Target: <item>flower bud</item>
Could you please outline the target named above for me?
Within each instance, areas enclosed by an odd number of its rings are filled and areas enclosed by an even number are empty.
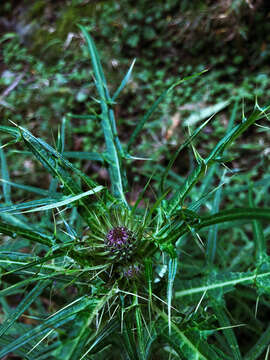
[[[105,244],[107,248],[114,257],[117,262],[128,261],[131,257],[134,251],[136,243],[136,240],[133,232],[124,226],[118,226],[111,229],[107,234],[105,240]]]

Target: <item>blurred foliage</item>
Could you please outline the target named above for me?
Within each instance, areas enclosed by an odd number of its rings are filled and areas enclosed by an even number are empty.
[[[1,9],[0,27],[2,52],[0,62],[1,79],[0,84],[1,118],[4,124],[10,119],[19,124],[26,125],[40,134],[51,135],[48,131],[55,131],[62,117],[69,113],[83,114],[97,112],[98,106],[88,56],[76,24],[80,22],[90,31],[98,46],[106,73],[110,74],[109,85],[115,91],[132,60],[136,58],[133,76],[116,107],[117,123],[121,139],[127,141],[135,124],[140,120],[139,115],[149,108],[158,95],[178,79],[206,69],[207,73],[184,83],[172,92],[147,124],[138,145],[138,155],[165,161],[187,134],[186,119],[195,116],[201,122],[201,112],[225,101],[243,101],[246,111],[252,107],[256,96],[265,103],[270,96],[269,64],[270,48],[270,24],[267,20],[270,13],[270,2],[261,0],[181,1],[174,0],[149,2],[144,0],[138,0],[136,4],[128,0],[120,1],[89,1],[83,0],[61,1],[6,1],[0,5]],[[76,151],[93,151],[102,150],[102,135],[97,122],[71,118],[73,137],[67,140],[67,147]],[[211,146],[208,142],[208,133],[213,133],[212,140],[223,132],[229,117],[226,106],[214,123],[206,127],[203,134],[205,141],[198,146],[204,154]],[[184,173],[189,165],[188,156],[186,164],[179,171]]]

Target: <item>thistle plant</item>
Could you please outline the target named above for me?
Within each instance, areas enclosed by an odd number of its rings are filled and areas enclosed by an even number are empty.
[[[233,178],[243,179],[241,173],[233,173],[224,164],[231,159],[230,145],[258,121],[267,118],[269,106],[262,108],[256,103],[253,113],[238,120],[239,106],[235,103],[227,129],[207,157],[202,158],[194,146],[210,119],[193,129],[171,158],[166,168],[155,168],[133,204],[128,199],[126,169],[127,162],[137,159],[133,146],[142,130],[160,104],[174,88],[190,78],[178,81],[159,96],[153,105],[137,124],[127,144],[121,143],[118,136],[114,108],[120,94],[130,78],[134,62],[116,91],[111,95],[94,42],[84,27],[80,27],[90,54],[100,110],[99,114],[82,115],[70,114],[63,119],[56,146],[53,147],[20,125],[1,126],[2,137],[1,158],[3,200],[0,210],[1,249],[0,254],[1,283],[0,298],[2,308],[0,334],[0,359],[12,354],[24,359],[128,359],[132,360],[141,359],[256,359],[269,352],[270,331],[264,314],[269,312],[270,266],[266,242],[269,235],[270,208],[266,194],[269,178],[243,185],[233,184]],[[65,131],[69,117],[99,121],[105,138],[106,151],[102,154],[84,153],[81,157],[103,161],[109,172],[110,180],[108,187],[100,185],[71,163],[65,155]],[[48,190],[10,181],[6,156],[20,141],[52,177]],[[180,177],[172,169],[183,149],[190,149],[194,155],[193,168],[185,179]],[[35,194],[40,198],[28,201],[12,203],[12,188]],[[244,196],[234,203],[230,201],[232,195],[241,191]],[[156,196],[146,199],[150,185]],[[11,296],[17,304],[12,307]],[[258,160],[257,169],[262,165]]]

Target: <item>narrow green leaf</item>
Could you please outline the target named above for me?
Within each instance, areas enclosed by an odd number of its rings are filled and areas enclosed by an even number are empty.
[[[89,312],[96,304],[97,301],[98,300],[84,296],[75,301],[45,320],[42,324],[37,326],[33,329],[27,332],[0,350],[0,357],[3,357],[8,354],[34,339],[40,337],[44,334],[48,333],[52,328],[57,328],[62,325],[68,322],[76,320],[76,314],[82,311],[87,308]]]
[[[20,184],[15,183],[8,180],[0,179],[1,182],[5,183],[11,187],[14,187],[25,190],[28,192],[31,192],[36,193],[43,196],[48,196],[48,191],[40,188],[26,185]]]
[[[252,225],[256,250],[256,259],[259,260],[264,259],[267,254],[266,249],[267,249],[264,235],[261,222],[257,220],[252,220]],[[252,185],[250,185],[249,190],[249,205],[254,208],[254,203],[252,195]]]
[[[233,359],[237,360],[241,360],[242,358],[237,340],[232,327],[229,319],[222,305],[219,304],[213,300],[212,302],[212,306],[214,310],[220,325],[220,327],[225,328],[222,330],[226,338],[226,339],[231,351],[231,355]]]
[[[43,264],[50,260],[55,259],[61,256],[63,256],[64,255],[60,253],[56,253],[52,255],[48,255],[42,258],[35,261],[31,261],[27,263],[25,263],[21,262],[22,266],[21,266],[9,271],[2,274],[1,277],[3,277],[7,275],[31,268],[37,265]],[[5,259],[1,259],[1,252],[0,254],[0,264],[2,264],[6,262],[10,265],[16,264],[20,264],[20,261],[12,260],[9,258],[5,257]],[[43,269],[45,268],[47,267],[43,267]]]
[[[168,323],[169,337],[171,334],[171,310],[172,296],[173,298],[172,292],[174,280],[177,272],[178,260],[176,257],[175,258],[171,258],[169,259],[168,270],[168,277],[167,290],[167,294],[168,314]]]
[[[87,351],[88,355],[89,354],[94,350],[94,352],[98,351],[102,346],[102,341],[111,343],[111,339],[110,336],[114,334],[117,330],[119,327],[118,319],[114,319],[116,320],[111,321],[101,330],[99,330],[97,334],[93,334],[91,338],[90,344],[91,344]],[[80,341],[77,347],[75,348],[73,353],[71,354],[70,359],[80,359],[82,353],[82,349]],[[89,336],[88,327],[83,329],[87,335],[88,344],[89,346]]]
[[[135,311],[136,327],[137,334],[138,338],[139,358],[141,360],[146,360],[145,353],[145,343],[143,331],[143,327],[141,310],[139,305],[137,304]],[[136,298],[137,300],[137,297]]]
[[[191,173],[186,180],[183,185],[182,185],[177,189],[176,190],[174,195],[170,200],[169,202],[170,206],[170,214],[173,214],[175,210],[178,206],[182,206],[184,200],[190,191],[193,187],[200,179],[205,173],[205,172],[207,168],[204,162],[200,162],[197,166]]]
[[[128,322],[124,321],[122,333],[123,338],[123,342],[120,343],[125,351],[125,354],[128,360],[138,360],[137,349],[137,347],[135,341],[133,332],[127,327],[127,323]]]
[[[171,206],[171,213],[174,211],[178,204],[182,205],[185,198],[193,187],[200,179],[209,167],[214,164],[216,159],[221,156],[230,144],[234,141],[245,131],[253,124],[258,120],[265,116],[266,116],[266,111],[270,110],[270,106],[263,109],[260,109],[257,105],[256,107],[250,116],[240,124],[236,126],[223,137],[218,143],[207,158],[203,162],[199,162],[198,166],[194,170],[188,177],[187,181],[180,188],[176,189],[175,194],[170,200]]]
[[[220,360],[220,359],[208,344],[197,336],[197,337],[190,333],[184,332],[175,324],[173,323],[171,324],[172,330],[172,336],[167,335],[167,331],[162,331],[162,337],[165,337],[170,344],[179,354],[179,350],[185,357],[185,359],[212,360]],[[158,309],[156,310],[167,326],[168,323],[168,318],[166,314]]]
[[[249,221],[253,219],[269,221],[270,217],[270,209],[264,208],[266,209],[258,208],[239,208],[237,209],[225,210],[213,215],[201,217],[200,224],[196,225],[196,229],[201,229],[201,228],[220,223],[237,220]]]
[[[21,139],[21,135],[18,129],[14,129],[13,127],[5,126],[0,126],[0,132],[2,132],[10,135],[15,138],[14,140],[10,141],[4,145],[3,144],[2,148],[15,143],[19,142]]]
[[[27,130],[22,127],[16,125],[18,128],[26,145],[34,155],[51,174],[62,184],[65,190],[72,195],[77,195],[82,193],[81,188],[71,175],[72,172],[80,177],[80,179],[88,185],[88,187],[93,188],[96,186],[96,183],[89,178],[78,169],[65,159],[62,155],[41,139],[35,137]],[[79,209],[80,213],[84,218],[86,222],[88,222],[91,214],[90,213],[89,204],[83,198],[79,200],[80,205]]]
[[[112,103],[104,74],[102,68],[98,53],[93,40],[84,27],[80,25],[78,25],[84,36],[88,46],[88,48],[92,63],[95,77],[95,84],[99,95],[102,114],[101,115],[101,123],[105,139],[107,152],[106,155],[106,159],[109,165],[109,172],[112,185],[112,191],[115,197],[120,198],[125,204],[126,201],[124,193],[125,173],[124,174],[121,153],[121,146],[117,134],[113,111],[111,107]]]
[[[58,199],[54,199],[49,197],[45,198],[31,201],[24,202],[26,203],[13,204],[9,206],[0,207],[0,213],[16,213],[16,211],[17,211],[30,208],[37,206],[41,206],[50,204],[54,204]],[[62,195],[61,198],[63,198]]]
[[[261,355],[269,345],[270,341],[270,324],[265,331],[262,334],[256,343],[248,352],[244,357],[244,360],[251,360],[262,359]]]
[[[196,129],[192,135],[179,147],[170,160],[168,165],[162,175],[160,184],[161,188],[162,192],[163,191],[165,182],[169,172],[171,169],[175,161],[179,155],[181,151],[187,147],[198,135],[209,122],[212,118],[212,117],[208,119]]]
[[[208,70],[204,70],[200,72],[184,78],[176,82],[172,85],[166,90],[162,93],[150,108],[142,119],[140,120],[131,136],[127,146],[127,150],[128,152],[130,148],[141,131],[143,127],[148,120],[152,114],[157,108],[159,105],[173,89],[185,81],[187,81],[191,79],[199,76]]]
[[[210,227],[208,234],[207,241],[206,256],[209,264],[213,264],[215,259],[217,243],[218,231],[218,226],[216,223],[214,226]],[[220,186],[216,191],[213,204],[213,212],[216,213],[219,211],[219,208],[221,200],[222,191],[222,187]],[[221,184],[223,183],[225,175],[226,175],[226,170],[225,170],[221,179]]]
[[[74,196],[68,197],[64,200],[56,202],[55,202],[52,204],[46,205],[29,210],[21,212],[19,213],[25,213],[34,212],[43,211],[56,208],[67,205],[71,203],[79,200],[84,197],[91,195],[93,195],[99,192],[105,188],[103,186],[99,186],[95,188],[87,191],[78,195]]]
[[[135,215],[134,214],[139,204],[143,198],[145,194],[145,192],[147,189],[152,179],[152,175],[148,180],[142,191],[140,193],[133,207],[132,206],[131,215]]]
[[[17,238],[15,237],[20,236],[31,241],[43,244],[49,246],[53,245],[54,242],[52,237],[42,233],[41,232],[33,231],[9,224],[4,223],[0,221],[0,232],[7,235],[11,236],[13,238]]]
[[[129,80],[132,73],[132,72],[136,59],[134,59],[131,64],[129,69],[127,73],[123,79],[120,85],[114,94],[112,98],[113,101],[115,101],[118,96],[123,89],[125,87]]]
[[[45,282],[38,282],[36,285],[20,303],[12,314],[9,315],[0,328],[0,338],[13,324],[28,308],[35,300],[38,297],[48,284],[49,282],[43,281]]]
[[[261,109],[256,106],[254,110],[250,116],[240,124],[236,126],[221,139],[212,151],[206,160],[205,159],[206,164],[208,164],[218,156],[222,155],[222,154],[227,147],[241,135],[245,131],[258,120],[265,116],[267,111],[269,110],[270,106],[266,107],[265,109]]]
[[[146,258],[145,261],[145,275],[146,281],[148,285],[148,308],[149,316],[151,319],[151,315],[152,297],[152,291],[153,273],[153,262],[151,258]]]
[[[89,119],[97,120],[97,116],[93,115],[78,115],[70,113],[67,113],[67,117],[70,117],[76,119],[90,120]]]
[[[5,202],[6,204],[11,203],[11,189],[9,183],[8,183],[10,179],[6,160],[6,157],[1,145],[1,141],[0,144],[0,151],[1,169],[1,176],[3,180],[2,185]]]
[[[64,151],[63,154],[66,158],[70,158],[82,160],[90,160],[95,161],[104,162],[104,158],[101,154],[94,152],[88,152]]]
[[[270,275],[270,271],[266,271],[259,274],[250,272],[246,273],[225,273],[215,276],[215,279],[211,278],[211,283],[208,284],[208,279],[201,279],[200,281],[201,285],[195,287],[192,281],[183,281],[181,285],[185,288],[176,292],[175,295],[177,299],[187,296],[199,295],[205,292],[206,294],[211,291],[215,291],[221,289],[223,292],[225,288],[231,289],[235,286],[239,284],[246,284],[244,285],[250,284],[252,285],[254,281],[258,279],[261,280],[265,279],[269,279]],[[190,288],[188,288],[188,283],[190,284]]]
[[[73,360],[78,359],[82,360],[87,356],[97,343],[97,334],[94,335],[94,340],[95,338],[94,344],[91,345],[86,352],[82,353],[84,343],[81,339],[89,340],[89,326],[90,326],[94,318],[98,313],[98,312],[111,298],[111,297],[115,295],[115,286],[113,286],[110,291],[97,301],[95,306],[91,310],[85,317],[84,325],[82,326],[78,335],[74,341],[70,349],[68,354],[66,354],[66,360]],[[104,337],[107,333],[102,333]],[[88,336],[85,338],[86,333]],[[107,334],[108,336],[108,331]]]

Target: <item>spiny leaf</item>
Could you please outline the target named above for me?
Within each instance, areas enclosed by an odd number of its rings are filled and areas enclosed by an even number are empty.
[[[53,245],[54,241],[52,236],[49,236],[43,233],[35,231],[33,231],[23,228],[9,224],[4,223],[0,221],[0,232],[1,232],[14,238],[18,236],[20,236],[31,241],[43,244],[49,246]]]
[[[102,68],[99,56],[93,40],[84,27],[80,25],[78,25],[84,36],[87,44],[93,67],[95,78],[95,84],[99,95],[102,114],[101,115],[101,124],[105,139],[107,151],[106,158],[109,165],[109,172],[112,185],[112,190],[114,195],[119,198],[125,203],[126,203],[124,192],[125,174],[123,170],[122,158],[121,157],[122,150],[120,142],[118,138],[114,116],[112,108],[111,109],[112,102]]]
[[[270,269],[268,268],[258,274],[255,270],[255,272],[235,273],[231,272],[227,273],[219,273],[210,275],[210,277],[206,278],[190,280],[189,281],[185,280],[181,281],[182,282],[177,285],[183,289],[175,292],[175,296],[177,299],[188,296],[192,298],[194,302],[193,298],[195,295],[197,300],[200,295],[205,292],[207,296],[210,295],[216,298],[222,297],[224,292],[231,291],[233,287],[239,284],[245,284],[243,285],[253,284],[254,281],[258,281],[258,286],[260,281],[267,281],[269,286],[270,274]]]

